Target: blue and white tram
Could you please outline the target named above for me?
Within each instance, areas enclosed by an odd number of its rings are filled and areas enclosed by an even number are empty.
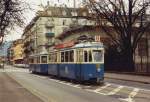
[[[49,55],[41,55],[34,58],[38,58],[40,63],[34,63],[30,64],[32,71],[32,72],[41,73],[47,73],[50,75],[58,76],[59,77],[71,79],[79,81],[91,81],[98,82],[98,83],[104,80],[104,48],[102,43],[91,42],[88,42],[84,43],[80,43],[68,48],[61,48],[50,52]]]

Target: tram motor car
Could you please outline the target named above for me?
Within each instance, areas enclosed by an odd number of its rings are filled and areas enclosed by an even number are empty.
[[[58,77],[60,77],[83,82],[86,81],[92,82],[101,83],[104,81],[104,47],[102,43],[98,42],[84,42],[86,43],[73,44],[69,43],[69,45],[65,44],[60,44],[53,47],[55,48],[48,53],[50,54],[41,54],[33,56],[31,56],[30,70],[34,73],[46,74]]]

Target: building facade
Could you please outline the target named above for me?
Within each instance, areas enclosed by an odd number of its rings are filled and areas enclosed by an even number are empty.
[[[22,39],[19,39],[15,41],[14,40],[11,46],[9,47],[8,52],[8,58],[9,64],[15,65],[16,64],[23,64],[24,63],[23,60],[23,44]]]
[[[61,33],[66,31],[68,29],[85,25],[94,25],[94,21],[87,17],[88,13],[89,13],[87,9],[81,8],[74,8],[56,7],[48,7],[43,11],[39,11],[37,14],[37,15],[30,23],[26,28],[24,31],[22,38],[23,38],[24,48],[24,58],[26,61],[24,62],[28,63],[30,58],[28,57],[40,54],[47,54],[51,48],[50,47],[55,44],[60,42],[55,39],[55,38],[61,34]]]

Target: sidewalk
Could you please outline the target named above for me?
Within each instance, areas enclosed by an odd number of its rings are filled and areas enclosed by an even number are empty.
[[[146,84],[150,84],[150,76],[146,76],[134,75],[125,74],[113,73],[107,73],[106,71],[105,76],[105,78],[112,79],[122,80],[127,81],[138,82]]]
[[[9,76],[7,75],[9,74],[3,73],[0,72],[0,102],[43,102],[40,98],[34,95],[22,86],[19,84]]]

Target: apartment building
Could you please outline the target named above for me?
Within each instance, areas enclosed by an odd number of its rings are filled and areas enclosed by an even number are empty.
[[[55,39],[58,36],[63,32],[64,32],[68,29],[82,26],[87,25],[94,25],[94,21],[88,17],[87,16],[89,13],[87,9],[83,8],[76,8],[58,7],[53,7],[49,6],[43,11],[39,11],[36,16],[25,29],[23,35],[22,35],[24,46],[24,51],[25,55],[24,59],[26,59],[26,63],[28,63],[30,58],[28,57],[33,56],[40,54],[47,54],[51,48],[51,46],[55,45],[55,44],[59,43],[59,40]]]
[[[13,41],[12,45],[8,48],[8,53],[7,51],[8,55],[8,59],[9,63],[13,65],[18,64],[23,64],[24,63],[23,56],[23,44],[22,39],[18,39],[18,40]]]

